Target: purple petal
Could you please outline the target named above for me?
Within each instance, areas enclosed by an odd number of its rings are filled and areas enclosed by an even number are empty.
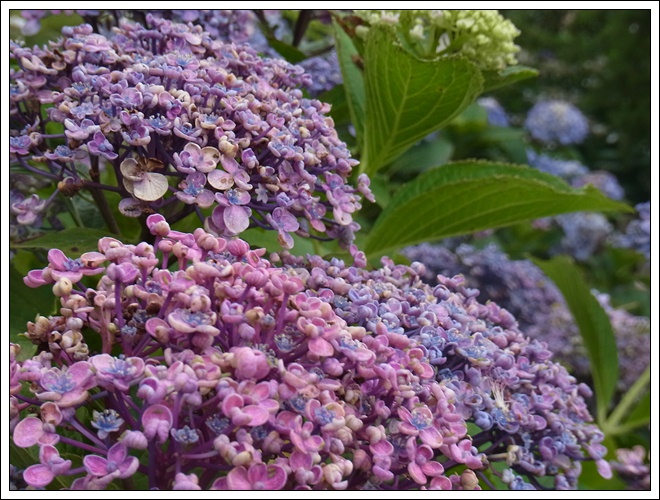
[[[267,471],[260,481],[253,483],[254,489],[275,490],[279,490],[283,488],[287,481],[287,472],[279,465],[272,464],[264,467]],[[252,465],[251,469],[256,466]],[[256,464],[260,466],[264,464]]]
[[[120,478],[126,478],[132,476],[137,470],[139,466],[139,460],[133,456],[129,456],[124,460],[120,464],[118,469],[120,472]]]
[[[121,443],[117,443],[111,447],[108,451],[107,455],[108,461],[113,462],[118,464],[122,462],[126,458],[127,454],[127,450],[125,445]]]
[[[432,448],[439,448],[443,444],[443,440],[442,436],[438,430],[434,427],[430,427],[420,431],[419,435],[423,442]]]
[[[23,479],[31,486],[35,488],[42,488],[51,483],[55,476],[48,466],[39,464],[37,465],[33,465],[27,468],[23,473]]]
[[[249,405],[242,408],[242,411],[247,414],[251,417],[251,421],[246,425],[253,426],[258,426],[264,424],[268,421],[269,415],[268,411],[260,406],[254,405]]]
[[[233,205],[235,206],[226,207],[223,212],[223,221],[227,229],[234,234],[239,234],[248,228],[250,223],[249,220],[250,210],[243,207]]]
[[[65,263],[69,261],[69,260],[61,250],[57,249],[51,249],[48,253],[48,260],[54,268],[59,270],[63,270]]]
[[[214,170],[208,174],[208,181],[210,185],[219,190],[227,190],[233,186],[234,182],[232,175],[228,173],[221,170]]]
[[[27,448],[37,443],[39,439],[44,434],[42,421],[34,417],[28,417],[18,423],[14,430],[13,439],[16,446],[23,448]]]
[[[242,466],[233,469],[228,473],[227,478],[227,485],[230,490],[249,490],[253,489],[252,485],[248,479],[248,471]]]
[[[96,455],[86,455],[83,459],[83,463],[87,472],[93,475],[98,476],[105,476],[108,472],[107,468],[108,462],[106,459]]]
[[[421,485],[426,484],[427,479],[420,466],[414,462],[410,462],[408,465],[408,471],[413,480],[417,483]]]

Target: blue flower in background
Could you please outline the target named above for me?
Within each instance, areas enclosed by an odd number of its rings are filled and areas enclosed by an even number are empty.
[[[477,102],[487,113],[487,117],[489,125],[503,127],[509,127],[509,122],[508,117],[504,109],[495,98],[489,97],[478,98]]]
[[[565,101],[557,100],[538,101],[529,111],[524,125],[532,137],[544,143],[577,144],[583,142],[589,131],[588,120],[577,107]]]

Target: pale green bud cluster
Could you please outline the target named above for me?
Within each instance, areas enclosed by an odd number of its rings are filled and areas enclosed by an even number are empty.
[[[521,49],[512,42],[520,33],[513,23],[503,17],[495,10],[411,10],[407,11],[356,11],[357,15],[367,22],[369,26],[382,25],[390,25],[396,29],[404,46],[424,58],[440,55],[459,54],[465,56],[482,69],[487,70],[500,70],[517,63],[516,54]],[[365,39],[369,27],[363,26],[355,32]]]

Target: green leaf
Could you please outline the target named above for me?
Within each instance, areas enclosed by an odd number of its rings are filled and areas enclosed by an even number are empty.
[[[650,420],[650,394],[648,388],[651,376],[650,371],[650,365],[647,368],[625,393],[614,410],[610,414],[606,422],[601,423],[602,428],[605,433],[610,435],[623,434],[637,427],[647,424]],[[631,414],[631,409],[634,405],[635,409]],[[625,421],[621,426],[620,422],[625,419]],[[645,396],[640,398],[641,394]]]
[[[249,243],[254,248],[264,248],[269,252],[281,252],[283,249],[278,241],[278,235],[277,231],[260,228],[250,228],[240,234],[240,238]],[[295,234],[291,234],[294,241],[294,247],[288,251],[294,255],[298,255],[315,254],[314,240],[301,237]]]
[[[59,249],[69,256],[77,255],[89,251],[98,251],[98,239],[108,236],[108,232],[90,228],[82,227],[84,228],[71,228],[56,232],[47,234],[37,238],[12,245],[12,248],[35,249],[40,249],[49,250],[55,248]]]
[[[640,400],[635,408],[624,421],[624,425],[632,427],[639,427],[648,423],[651,417],[651,395],[648,391]]]
[[[359,57],[358,51],[350,38],[336,21],[333,22],[335,29],[335,44],[342,75],[352,122],[355,129],[357,140],[360,148],[363,148],[363,143],[364,121],[366,110],[366,99],[364,77],[361,69],[355,62]]]
[[[9,444],[9,454],[10,460],[8,461],[19,470],[24,469],[32,465],[40,463],[38,455],[38,447],[23,448],[16,446],[12,439]]]
[[[517,66],[510,66],[501,71],[486,71],[482,73],[484,77],[484,92],[486,92],[509,85],[527,79],[537,77],[539,73],[536,69],[519,65]]]
[[[617,385],[619,369],[617,345],[610,321],[606,313],[592,294],[580,270],[568,256],[558,256],[548,261],[537,259],[532,259],[557,286],[561,292],[579,328],[582,339],[587,350],[596,398],[599,423],[604,423],[606,414]]]
[[[402,187],[376,221],[372,229],[364,250],[371,259],[407,246],[436,239],[470,233],[490,228],[500,227],[531,219],[544,217],[572,211],[591,210],[631,211],[630,206],[608,199],[592,186],[579,189],[572,188],[559,178],[526,166],[470,160],[449,164],[427,171]]]
[[[323,93],[318,96],[317,99],[322,102],[329,103],[331,106],[330,115],[335,123],[335,126],[350,123],[351,119],[347,96],[343,84],[338,84],[330,90]]]
[[[308,56],[300,50],[293,46],[279,40],[274,37],[267,36],[267,40],[270,46],[286,60],[292,64],[296,64],[308,58]]]
[[[28,320],[33,322],[37,314],[48,316],[55,312],[55,299],[50,286],[43,286],[35,289],[27,287],[23,281],[23,275],[16,270],[13,264],[9,266],[9,288],[11,292],[9,298],[11,314],[9,316],[9,341],[21,345],[20,359],[26,359],[32,356],[36,350],[36,346],[20,334],[25,333]]]
[[[472,102],[481,93],[483,79],[477,67],[463,57],[445,57],[432,60],[420,60],[396,43],[396,35],[384,26],[372,26],[369,31],[365,52],[366,127],[361,169],[367,173],[372,174],[399,156],[417,141],[448,123]]]
[[[391,175],[394,174],[406,175],[410,177],[434,167],[447,163],[451,157],[454,151],[454,147],[451,141],[441,135],[436,140],[430,141],[425,140],[412,147],[391,163],[386,172]]]

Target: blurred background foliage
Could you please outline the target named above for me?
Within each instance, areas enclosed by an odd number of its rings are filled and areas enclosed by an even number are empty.
[[[575,103],[592,122],[591,135],[577,148],[583,159],[583,163],[593,170],[604,169],[616,175],[625,190],[626,198],[633,203],[650,200],[650,178],[651,40],[650,10],[501,10],[502,14],[522,30],[516,42],[522,49],[519,59],[523,64],[539,69],[539,77],[497,90],[493,94],[508,112],[523,115],[539,97],[562,98]]]

